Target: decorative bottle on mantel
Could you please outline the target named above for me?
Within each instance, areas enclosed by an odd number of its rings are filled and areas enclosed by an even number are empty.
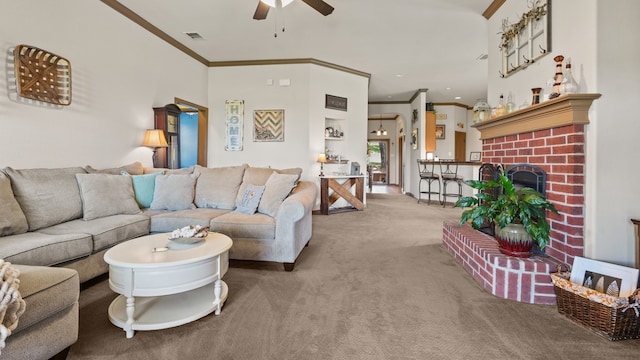
[[[563,92],[567,94],[571,94],[578,93],[578,85],[572,74],[571,59],[567,57],[566,66],[566,71],[564,75],[563,86]]]
[[[495,110],[496,116],[502,116],[506,114],[507,113],[506,109],[506,105],[504,102],[504,98],[503,94],[500,94],[499,101],[499,103]]]
[[[476,123],[487,120],[490,118],[491,108],[489,104],[487,103],[485,99],[478,99],[477,103],[474,105],[473,110],[473,123]]]
[[[559,55],[553,58],[556,63],[556,72],[555,72],[553,88],[552,92],[549,96],[549,100],[555,98],[561,95],[562,87],[563,76],[562,67],[562,63],[564,59],[564,55]]]

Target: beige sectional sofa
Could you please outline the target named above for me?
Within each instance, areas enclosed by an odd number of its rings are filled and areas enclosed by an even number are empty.
[[[230,236],[234,242],[230,255],[230,259],[282,262],[286,270],[291,271],[299,254],[311,238],[312,210],[317,195],[315,183],[300,180],[301,168],[280,170],[243,165],[213,168],[196,167],[174,170],[143,168],[139,162],[119,168],[98,170],[90,166],[47,169],[15,169],[7,167],[0,172],[0,258],[13,264],[19,264],[31,278],[51,267],[59,273],[51,281],[52,298],[71,284],[81,283],[109,271],[102,255],[111,247],[121,242],[150,233],[168,232],[181,227],[198,224]],[[33,324],[57,321],[68,326],[69,317],[77,316],[77,294],[66,296],[56,311],[43,313],[41,321],[29,320]],[[21,331],[27,332],[34,324],[26,328],[20,325],[8,339],[3,358],[13,342],[27,338],[37,342],[37,337],[20,336]],[[27,308],[25,317],[37,307],[26,295]],[[42,296],[41,290],[31,289],[24,283],[29,281],[21,279],[24,289]],[[58,317],[63,313],[68,315],[62,322]],[[75,342],[76,338],[68,337],[66,341]],[[64,342],[51,348],[58,349]]]

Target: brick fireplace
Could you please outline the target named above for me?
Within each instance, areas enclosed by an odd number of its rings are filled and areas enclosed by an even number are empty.
[[[599,98],[600,94],[569,94],[496,118],[473,125],[480,131],[482,142],[482,162],[503,165],[505,170],[518,163],[526,163],[538,166],[547,173],[546,186],[546,196],[558,210],[559,214],[549,214],[548,219],[551,226],[551,237],[545,255],[539,255],[526,259],[521,259],[505,256],[498,251],[496,241],[490,236],[473,229],[468,225],[459,228],[456,222],[445,222],[443,228],[443,244],[462,266],[488,291],[497,296],[517,301],[540,304],[555,304],[555,297],[549,274],[565,263],[572,264],[574,256],[582,256],[584,251],[585,158],[585,126],[589,123],[588,112],[593,100]]]

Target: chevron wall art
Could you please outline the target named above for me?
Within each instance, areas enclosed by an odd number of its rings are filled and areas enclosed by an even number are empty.
[[[284,110],[279,109],[277,110],[258,110],[254,111],[254,142],[284,142]]]

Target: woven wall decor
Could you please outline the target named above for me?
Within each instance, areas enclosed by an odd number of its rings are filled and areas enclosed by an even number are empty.
[[[18,45],[14,51],[16,79],[19,95],[26,98],[59,105],[69,105],[71,102],[71,66],[69,61],[64,58],[33,46],[25,45]]]

